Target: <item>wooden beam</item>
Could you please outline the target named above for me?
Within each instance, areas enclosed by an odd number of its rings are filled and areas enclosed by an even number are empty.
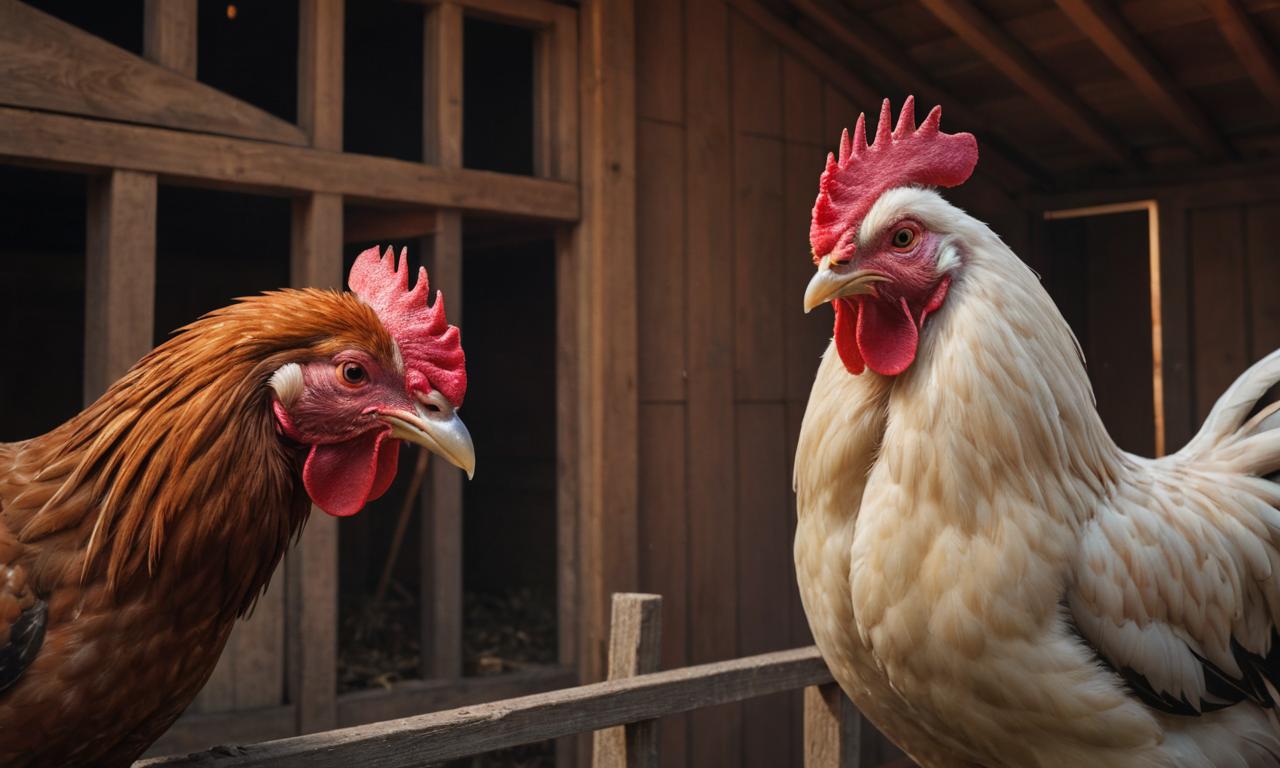
[[[1224,37],[1235,51],[1242,64],[1266,99],[1276,108],[1280,110],[1280,59],[1273,44],[1266,40],[1259,29],[1249,17],[1246,10],[1238,0],[1204,0]]]
[[[431,209],[391,209],[360,206],[344,206],[343,237],[345,243],[394,242],[415,240],[436,233],[438,211]],[[452,314],[452,300],[449,308]]]
[[[613,595],[608,680],[617,680],[656,672],[659,666],[661,651],[661,619],[662,597],[654,594],[621,593]],[[657,768],[659,763],[658,744],[658,724],[655,719],[596,731],[594,735],[594,751],[593,768]]]
[[[462,74],[463,46],[463,6],[453,2],[442,2],[429,7],[426,14],[424,48],[428,53],[424,75],[424,138],[423,153],[428,162],[446,168],[461,168],[463,159],[462,131],[463,111],[463,87]]]
[[[343,108],[344,26],[345,11],[344,0],[299,0],[298,88],[298,121],[313,147],[341,151],[343,144]]]
[[[1148,100],[1206,159],[1218,159],[1232,153],[1217,129],[1157,60],[1111,5],[1097,0],[1056,0],[1058,6],[1071,20],[1143,94]]]
[[[86,404],[94,401],[152,347],[154,328],[155,277],[155,231],[157,184],[155,175],[124,170],[116,170],[89,180],[87,223],[84,398]]]
[[[636,156],[634,3],[630,0],[586,0],[580,10],[583,216],[577,241],[583,278],[576,295],[562,299],[575,303],[586,337],[578,355],[581,367],[579,437],[580,480],[579,579],[581,641],[578,646],[581,680],[598,680],[604,676],[609,624],[609,601],[612,593],[633,590],[638,582],[637,488],[638,454],[636,239],[635,235]]]
[[[804,768],[859,768],[861,747],[861,717],[852,703],[836,683],[806,687],[804,694]]]
[[[296,126],[165,66],[153,63],[17,0],[0,0],[0,104],[75,114],[296,145],[305,144],[306,138]],[[150,14],[149,45],[156,46],[194,33],[175,30],[175,19]],[[151,49],[159,56],[181,58],[181,52],[169,46]]]
[[[407,680],[394,683],[390,689],[377,688],[343,694],[338,697],[338,727],[346,727],[394,719],[503,699],[562,689],[576,685],[576,675],[568,668],[548,665],[531,667],[496,675],[443,680]]]
[[[146,0],[144,7],[144,56],[151,61],[192,79],[197,76],[197,35],[198,25],[197,0]]]
[[[393,159],[278,145],[0,107],[0,157],[40,165],[91,171],[111,167],[156,173],[166,180],[277,193],[328,192],[356,199],[428,205],[561,221],[577,220],[579,193],[575,185],[557,181],[466,169],[445,169]]]
[[[418,716],[253,745],[220,748],[182,758],[142,761],[137,768],[185,768],[199,766],[220,766],[224,768],[258,768],[306,765],[310,768],[344,768],[356,764],[395,768],[409,768],[552,738],[627,724],[831,682],[831,675],[816,648],[808,647],[626,678]]]
[[[967,0],[920,0],[924,6],[981,56],[1017,85],[1083,143],[1114,164],[1126,167],[1133,166],[1130,149],[1111,134],[1109,130],[1076,95],[1059,83],[1019,42]]]
[[[986,128],[989,121],[946,90],[932,81],[928,74],[909,59],[887,34],[846,9],[816,0],[792,0],[792,5],[803,15],[886,76],[890,81],[914,94],[923,103],[942,105],[949,125],[953,117],[958,127],[982,134],[982,157],[978,172],[989,174],[1007,189],[1024,190],[1033,182],[1043,182],[1047,177],[1046,172],[1031,161],[995,144]],[[877,98],[864,108],[871,113],[873,124],[881,100]],[[825,74],[828,70],[824,67],[818,67]],[[830,137],[834,143],[839,137]]]

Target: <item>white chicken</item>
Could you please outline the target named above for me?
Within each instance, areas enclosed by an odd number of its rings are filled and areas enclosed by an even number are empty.
[[[1154,460],[1123,453],[1112,440],[1098,417],[1077,342],[1035,275],[988,227],[946,202],[932,187],[962,184],[978,160],[973,136],[939,132],[937,107],[917,130],[909,98],[894,129],[886,100],[873,146],[867,146],[863,118],[824,171],[810,234],[818,269],[805,294],[805,310],[832,301],[836,311],[835,337],[820,365],[800,433],[794,479],[799,505],[794,558],[803,602],[815,639],[837,680],[866,716],[925,767],[1280,766],[1280,692],[1280,486],[1267,477],[1280,469],[1280,402],[1261,407],[1265,392],[1280,380],[1280,352],[1249,369],[1220,399],[1197,436],[1175,455]]]

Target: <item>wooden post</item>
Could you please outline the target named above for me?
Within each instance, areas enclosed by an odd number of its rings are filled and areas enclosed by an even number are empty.
[[[859,768],[861,718],[852,703],[836,683],[829,683],[824,685],[806,687],[804,694],[804,768]]]
[[[344,0],[299,0],[298,125],[309,135],[313,147],[341,151],[343,143]]]
[[[197,0],[146,0],[144,14],[144,53],[146,58],[160,65],[193,79],[197,73],[197,47],[198,25]]]
[[[423,495],[421,570],[421,620],[422,674],[427,677],[456,678],[462,675],[463,566],[462,561],[462,473],[446,462],[434,461]],[[445,2],[427,8],[424,45],[426,70],[424,74],[423,157],[444,169],[462,167],[462,122],[463,10],[457,3]],[[430,277],[433,289],[442,291],[446,297],[449,323],[462,326],[462,216],[457,210],[439,210],[431,243]]]
[[[84,398],[86,405],[94,401],[152,347],[154,328],[156,175],[114,169],[103,176],[89,178],[87,225]]]
[[[608,674],[609,681],[657,672],[661,651],[661,596],[651,594],[619,593],[613,595]],[[656,768],[658,764],[658,720],[649,720],[598,731],[594,733],[593,768]]]

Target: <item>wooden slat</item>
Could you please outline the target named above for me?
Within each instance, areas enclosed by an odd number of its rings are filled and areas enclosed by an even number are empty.
[[[338,556],[337,521],[313,506],[310,519],[299,542],[286,556],[288,680],[289,700],[296,706],[297,732],[306,733],[332,728],[336,725],[336,687]],[[292,224],[291,285],[341,289],[344,283],[342,251],[342,198],[332,194],[314,194],[295,201]]]
[[[309,138],[313,147],[331,150],[341,150],[343,145],[343,108],[344,0],[299,0],[298,93],[298,117],[300,126]]]
[[[784,330],[786,310],[798,307],[775,294],[782,282],[782,264],[779,257],[783,250],[783,144],[774,139],[739,134],[734,143],[734,243],[731,257],[723,261],[724,271],[732,270],[734,325],[734,393],[738,400],[783,400],[785,388],[784,353]]]
[[[792,0],[792,5],[802,14],[879,71],[883,72],[895,86],[914,94],[922,108],[943,105],[949,130],[963,129],[979,131],[983,138],[982,157],[978,172],[991,174],[1008,188],[1020,189],[1046,176],[1045,172],[1030,161],[996,146],[987,128],[988,121],[958,98],[933,82],[927,73],[904,55],[901,47],[892,43],[893,38],[847,10],[816,0]],[[871,88],[869,93],[864,95],[855,94],[857,111],[869,111],[875,120],[882,94]],[[815,61],[810,62],[830,79],[828,68]],[[829,140],[834,150],[839,133]],[[840,127],[853,127],[852,120]],[[794,52],[798,49],[787,45]]]
[[[1194,391],[1191,349],[1190,265],[1188,261],[1187,224],[1188,216],[1184,199],[1179,195],[1167,193],[1157,199],[1158,233],[1161,255],[1162,363],[1165,437],[1165,452],[1174,452],[1189,441],[1198,425],[1194,418],[1193,395]]]
[[[1275,108],[1280,109],[1280,59],[1273,43],[1267,41],[1258,27],[1249,17],[1246,10],[1238,0],[1204,0],[1224,37],[1235,51],[1240,61],[1262,94]]]
[[[284,573],[278,573],[272,580],[268,589],[260,598],[251,617],[237,624],[228,645],[233,654],[234,704],[236,709],[241,710],[280,705],[284,702],[285,680],[285,614],[286,578]]]
[[[1280,250],[1275,245],[1280,242],[1280,201],[1250,206],[1246,209],[1246,223],[1245,234],[1249,283],[1251,320],[1251,340],[1250,359],[1257,360],[1280,347],[1280,304],[1276,294],[1280,287]]]
[[[443,2],[429,8],[425,18],[424,48],[425,53],[424,90],[424,157],[430,162],[445,168],[461,168],[463,155],[462,138],[463,104],[462,80],[463,36],[463,14],[461,5],[451,2]]]
[[[146,0],[144,7],[144,55],[149,60],[194,80],[197,73],[197,33],[198,27],[197,0]]]
[[[559,180],[577,182],[579,175],[579,119],[578,18],[575,12],[561,6],[552,28],[551,38],[554,60],[553,86],[551,112],[554,120],[551,165],[551,177]]]
[[[228,712],[235,710],[235,647],[229,640],[208,679],[189,708],[190,712],[199,714]],[[291,730],[288,734],[279,734],[275,736],[292,735]]]
[[[822,76],[787,51],[783,57],[783,100],[784,138],[789,142],[799,142],[822,146],[837,141],[839,135],[829,136],[823,132],[822,117]]]
[[[860,717],[852,703],[835,683],[805,688],[803,706],[804,730],[804,768],[860,768]]]
[[[535,667],[494,676],[441,680],[412,680],[395,683],[389,690],[373,689],[340,695],[337,700],[337,727],[347,727],[411,716],[436,711],[565,688],[576,684],[576,677],[572,670],[557,666]]]
[[[162,763],[196,751],[211,749],[218,744],[235,743],[252,743],[288,737],[297,733],[293,706],[271,707],[213,713],[200,713],[189,710],[149,747],[144,757],[157,759]]]
[[[155,175],[117,170],[89,180],[87,222],[84,395],[86,404],[95,400],[153,346],[155,267],[155,242],[157,181]]]
[[[688,443],[687,506],[689,513],[689,615],[698,619],[689,625],[689,657],[694,663],[729,658],[736,654],[736,598],[737,548],[726,532],[736,529],[736,510],[730,489],[735,487],[734,457],[733,370],[734,319],[732,302],[726,301],[726,245],[732,242],[732,171],[728,15],[722,0],[688,0],[685,4],[685,39],[698,42],[688,47],[684,83],[686,98],[686,262]],[[741,707],[729,707],[723,711],[694,713],[691,724],[690,765],[738,765],[741,761]]]
[[[662,597],[654,594],[622,593],[613,595],[608,680],[618,680],[656,672],[659,666],[662,629]],[[651,720],[595,731],[592,768],[657,768],[659,761],[657,720]]]
[[[118,168],[156,173],[165,179],[268,192],[291,193],[311,191],[339,194],[357,199],[420,204],[573,222],[578,216],[578,191],[574,185],[557,181],[463,169],[445,169],[393,159],[325,151],[136,126],[0,107],[0,158],[75,169]]]
[[[605,682],[414,717],[264,743],[217,750],[168,761],[143,761],[138,768],[177,768],[181,766],[224,766],[228,768],[301,765],[311,768],[410,767],[557,737],[647,720],[662,716],[830,682],[830,675],[816,648],[808,647]]]
[[[579,619],[579,542],[578,538],[582,457],[580,427],[584,410],[578,394],[582,389],[584,373],[581,366],[580,351],[585,345],[586,330],[584,319],[575,301],[558,298],[556,304],[556,432],[557,471],[556,484],[557,506],[557,596],[559,661],[576,668],[581,630]],[[579,267],[583,257],[578,247],[576,228],[561,226],[556,229],[556,297],[576,297],[584,291],[585,275]]]
[[[344,206],[343,234],[345,242],[351,243],[412,241],[435,233],[438,227],[436,210],[423,208],[413,209],[397,209],[356,206]]]
[[[678,0],[651,0],[645,4],[644,12],[637,15],[636,37],[637,41],[637,113],[639,117],[674,123],[682,122],[684,111],[682,80],[684,63],[682,27],[682,3]]]
[[[1114,164],[1127,167],[1132,164],[1129,150],[1076,96],[1060,83],[1016,40],[967,0],[921,0],[922,4],[980,55],[1030,96],[1082,142]]]
[[[733,77],[733,122],[735,132],[782,137],[782,71],[780,46],[766,31],[737,14],[732,14],[730,26],[731,65]]]
[[[1249,360],[1245,294],[1244,216],[1239,206],[1191,210],[1188,235],[1192,293],[1195,403],[1197,424],[1201,423],[1217,399],[1246,368]]]
[[[536,27],[544,27],[553,25],[574,14],[573,10],[550,0],[456,0],[459,6],[466,8],[468,14],[509,24]],[[413,0],[430,6],[438,3],[442,0]]]
[[[797,309],[805,288],[815,269],[810,256],[808,233],[812,203],[817,191],[817,180],[824,163],[825,152],[805,145],[788,144],[785,149],[783,224],[783,237],[777,256],[782,261],[781,280],[776,299],[783,307],[786,361],[784,365],[786,400],[801,404],[807,401],[822,353],[831,337],[833,325],[833,310],[825,308],[805,314]],[[820,97],[814,110],[821,116],[822,106]]]
[[[684,196],[683,192],[684,132],[677,126],[643,119],[638,122],[637,147],[637,261],[641,268],[637,270],[639,334],[639,396],[642,401],[681,401],[685,393],[685,297],[680,289],[684,268]]]
[[[0,104],[55,111],[289,144],[305,144],[305,136],[297,127],[177,72],[133,54],[17,0],[0,0]]]
[[[1230,153],[1225,141],[1203,112],[1156,59],[1119,14],[1110,5],[1099,0],[1056,0],[1058,6],[1123,74],[1138,88],[1152,105],[1206,158],[1216,159]]]

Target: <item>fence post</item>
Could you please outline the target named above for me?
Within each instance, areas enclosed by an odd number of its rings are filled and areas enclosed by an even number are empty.
[[[806,687],[804,694],[804,768],[860,768],[860,716],[851,702],[837,684],[829,683],[824,685]]]
[[[656,672],[659,665],[661,638],[661,595],[615,592],[612,602],[608,678],[612,680]],[[650,720],[624,726],[601,730],[594,733],[593,768],[658,768],[658,721]]]

